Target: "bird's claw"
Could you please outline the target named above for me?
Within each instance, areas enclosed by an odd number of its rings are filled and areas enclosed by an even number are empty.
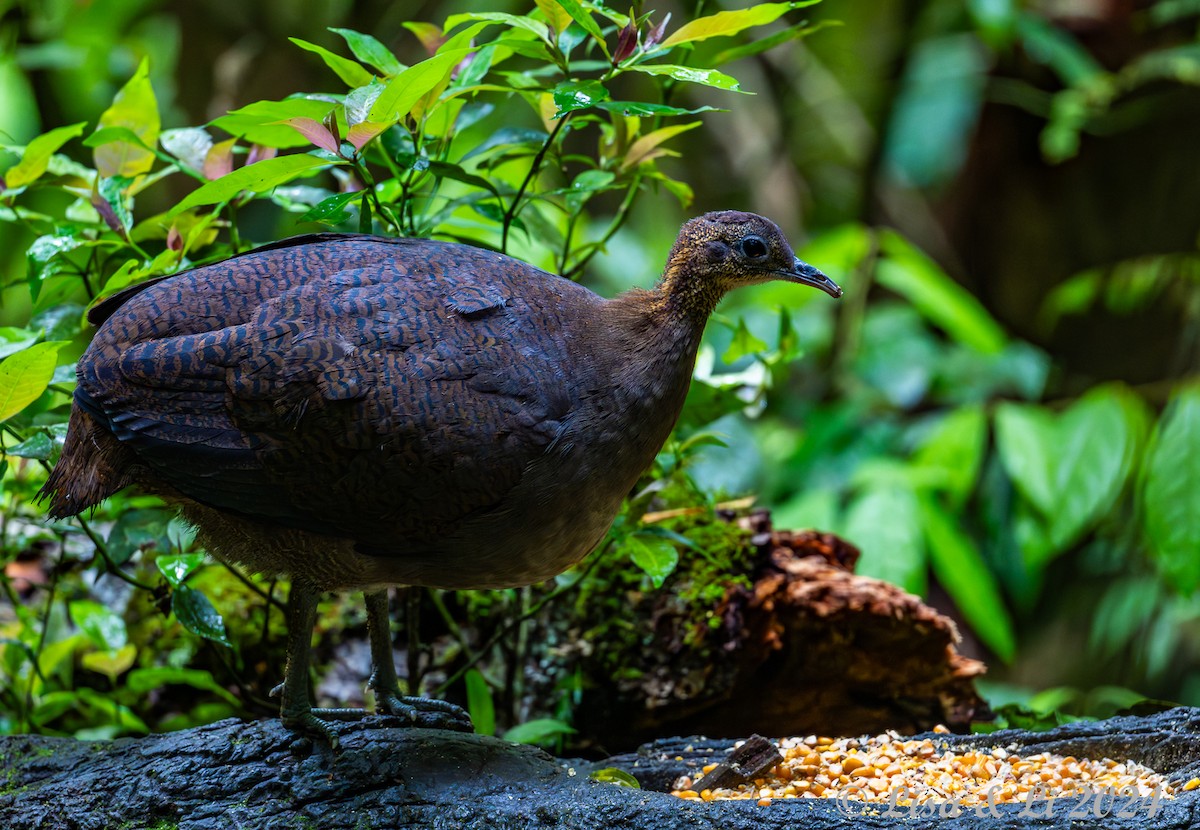
[[[281,719],[284,726],[300,735],[305,740],[314,740],[328,744],[335,751],[340,743],[336,732],[328,722],[320,718],[311,710],[305,710],[297,713],[281,713]]]
[[[397,693],[378,693],[377,698],[377,711],[399,717],[416,727],[443,729],[457,731],[472,732],[474,728],[469,714],[459,706],[440,700],[411,696],[402,696]]]

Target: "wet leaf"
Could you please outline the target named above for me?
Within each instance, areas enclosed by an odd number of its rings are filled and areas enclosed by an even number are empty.
[[[742,92],[739,82],[735,78],[714,69],[701,69],[676,65],[652,64],[637,65],[628,68],[634,71],[654,75],[666,75],[677,80],[709,86],[727,91]]]
[[[174,588],[178,587],[184,583],[188,577],[204,564],[206,557],[204,553],[190,553],[186,554],[170,554],[157,556],[154,563],[166,580]]]
[[[655,588],[660,588],[666,579],[678,566],[679,554],[675,544],[665,538],[643,535],[632,535],[624,541],[631,559],[650,579]]]
[[[227,638],[224,621],[205,594],[186,585],[180,585],[173,590],[171,597],[173,611],[183,627],[194,634],[227,646],[231,645]]]

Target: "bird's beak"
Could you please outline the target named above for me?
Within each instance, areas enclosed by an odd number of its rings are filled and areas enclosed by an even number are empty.
[[[798,258],[795,258],[792,270],[776,272],[783,279],[817,288],[835,298],[841,297],[843,293],[842,289],[831,279],[817,268],[804,262]]]

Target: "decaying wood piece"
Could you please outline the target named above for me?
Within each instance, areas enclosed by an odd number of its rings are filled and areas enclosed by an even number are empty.
[[[600,736],[608,748],[632,746],[668,732],[726,737],[750,734],[866,734],[892,729],[908,734],[943,724],[960,731],[988,711],[972,685],[986,666],[957,652],[958,634],[951,620],[893,584],[853,574],[858,549],[829,533],[772,531],[768,514],[760,511],[738,521],[749,531],[758,556],[751,589],[731,589],[711,612],[720,622],[702,650],[693,649],[679,632],[693,621],[672,618],[669,609],[651,615],[653,635],[644,643],[640,677],[591,690],[578,712],[582,732]]]
[[[713,789],[737,786],[767,772],[783,760],[783,756],[772,742],[760,735],[754,734],[739,746],[735,747],[725,760],[704,776],[703,788]]]
[[[306,750],[274,719],[255,722],[225,721],[184,731],[135,739],[89,742],[34,736],[0,737],[0,826],[7,830],[159,830],[300,830],[404,827],[413,830],[470,830],[620,828],[626,830],[869,830],[897,827],[924,830],[949,826],[943,818],[925,811],[890,817],[876,805],[844,804],[822,799],[778,799],[763,808],[750,801],[684,801],[663,792],[681,774],[728,756],[732,743],[673,738],[645,747],[638,753],[590,764],[555,759],[540,751],[485,736],[392,727],[380,722],[338,724],[340,752],[319,745]],[[1093,757],[1129,758],[1148,764],[1178,783],[1200,774],[1200,709],[1176,709],[1153,716],[1071,724],[1047,733],[1008,731],[987,736],[932,735],[949,747],[984,742]],[[1144,804],[1126,818],[1111,811],[1072,825],[1067,814],[1080,806],[1078,799],[1057,799],[1048,821],[1044,806],[1031,816],[1019,804],[999,804],[995,816],[968,810],[951,824],[958,830],[990,830],[1079,826],[1108,830],[1200,830],[1200,789],[1161,802],[1153,817]],[[642,790],[589,780],[593,768],[620,766],[642,780]]]

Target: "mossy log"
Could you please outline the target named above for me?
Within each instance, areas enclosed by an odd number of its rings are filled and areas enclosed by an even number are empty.
[[[506,828],[752,829],[927,828],[948,826],[936,815],[887,816],[878,807],[813,799],[779,800],[764,808],[750,802],[686,802],[663,792],[677,776],[726,753],[733,743],[674,738],[646,746],[638,753],[593,764],[559,760],[537,750],[490,737],[395,727],[375,718],[339,727],[341,746],[337,751],[294,738],[275,720],[248,722],[229,720],[189,730],[134,739],[91,742],[33,736],[0,737],[0,826],[8,830],[238,830],[408,828],[502,830]],[[987,736],[935,735],[936,740],[954,746],[1000,744],[1093,757],[1129,758],[1150,765],[1179,783],[1200,773],[1200,709],[1175,709],[1154,716],[1072,724],[1044,733],[1008,731]],[[1057,799],[1051,818],[1024,816],[1020,805],[999,805],[998,818],[969,810],[951,823],[957,828],[1086,827],[1173,830],[1200,828],[1200,789],[1161,802],[1153,816],[1139,809],[1130,818],[1112,814],[1073,825],[1069,816],[1079,800]],[[589,771],[617,765],[641,779],[641,790],[590,780]]]

